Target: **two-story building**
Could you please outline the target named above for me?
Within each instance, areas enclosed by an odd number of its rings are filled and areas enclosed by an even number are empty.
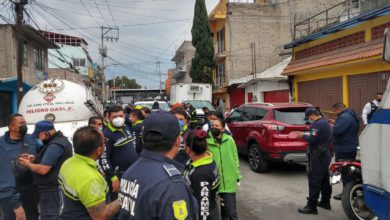
[[[337,102],[342,102],[360,114],[365,103],[369,102],[377,92],[384,92],[388,80],[390,75],[390,64],[383,62],[382,58],[384,39],[384,32],[386,28],[390,27],[390,4],[385,5],[376,9],[366,11],[366,8],[371,9],[370,4],[375,3],[380,1],[373,0],[370,2],[366,1],[362,1],[360,14],[339,23],[325,26],[307,35],[293,41],[285,45],[285,48],[292,48],[293,52],[293,58],[291,62],[284,71],[283,74],[291,80],[293,88],[293,100],[301,102],[308,102],[320,107],[329,117],[335,117],[332,111],[332,105]],[[317,19],[313,16],[312,20]]]
[[[301,17],[308,17],[317,11],[322,11],[328,6],[336,4],[343,0],[257,0],[249,1],[227,0],[221,0],[209,14],[209,25],[213,35],[215,54],[215,60],[216,64],[213,70],[213,77],[214,87],[213,96],[214,100],[223,100],[226,106],[240,105],[250,98],[243,88],[238,88],[241,84],[246,83],[245,79],[251,75],[253,76],[264,71],[288,58],[291,54],[283,49],[283,43],[291,41],[292,37],[291,31],[294,21]]]
[[[196,49],[193,46],[191,41],[184,41],[181,45],[177,50],[174,57],[173,57],[171,61],[175,62],[176,66],[172,75],[171,82],[172,85],[178,83],[190,83],[193,81],[192,80],[189,73],[190,71],[192,60],[195,54]]]
[[[93,63],[88,51],[88,44],[83,38],[57,33],[45,31],[40,31],[45,37],[54,42],[61,48],[57,49],[50,49],[48,53],[49,55],[49,76],[54,78],[58,78],[65,79],[76,82],[84,81],[88,81],[93,78],[96,67],[94,67]]]
[[[16,85],[17,67],[17,52],[18,40],[16,36],[21,36],[23,43],[23,63],[22,70],[24,86],[23,90],[24,94],[30,88],[45,78],[47,78],[48,66],[48,49],[52,49],[57,48],[56,44],[46,38],[38,31],[29,26],[25,25],[23,27],[20,34],[16,35],[16,26],[9,24],[0,24],[0,34],[1,38],[0,45],[0,104],[1,108],[0,115],[0,126],[3,126],[6,122],[7,117],[11,114],[17,112],[17,89]]]

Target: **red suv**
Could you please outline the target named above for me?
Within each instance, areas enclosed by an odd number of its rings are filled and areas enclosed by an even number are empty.
[[[226,120],[238,148],[239,153],[248,155],[251,169],[256,172],[267,172],[270,162],[274,161],[279,162],[302,162],[306,161],[306,153],[308,145],[305,141],[297,137],[294,133],[297,131],[308,131],[308,126],[304,120],[305,112],[306,108],[313,107],[309,104],[301,103],[255,103],[251,104],[246,104],[242,105],[230,114]]]

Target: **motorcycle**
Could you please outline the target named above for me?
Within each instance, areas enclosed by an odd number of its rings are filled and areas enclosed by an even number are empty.
[[[354,180],[346,184],[343,188],[341,199],[343,209],[345,213],[350,220],[369,220],[377,218],[369,209],[366,205],[364,198],[363,180],[362,175],[361,162],[358,160],[343,160],[338,162],[333,163],[330,167],[330,174],[331,172],[330,181],[333,186],[341,181],[341,173],[348,175],[354,179]]]

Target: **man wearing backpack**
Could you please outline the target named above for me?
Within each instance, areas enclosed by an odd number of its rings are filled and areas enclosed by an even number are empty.
[[[384,93],[376,93],[375,98],[371,101],[367,103],[366,104],[363,109],[362,113],[362,117],[364,125],[367,125],[369,121],[372,117],[374,113],[378,108],[380,104],[383,94]]]

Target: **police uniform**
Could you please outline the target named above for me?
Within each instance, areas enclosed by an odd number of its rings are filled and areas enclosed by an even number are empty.
[[[196,202],[191,193],[190,189],[181,175],[181,172],[175,167],[181,165],[176,162],[166,157],[160,153],[144,149],[141,158],[122,176],[119,198],[121,206],[119,220],[137,219],[141,220],[154,219],[197,219],[197,207]]]
[[[188,126],[186,123],[183,127],[183,129],[180,133],[181,139],[180,145],[180,149],[178,153],[174,159],[174,160],[178,162],[184,166],[189,160],[190,159],[185,150],[185,142],[187,137],[191,131],[188,127]]]
[[[138,120],[132,125],[133,135],[133,136],[135,140],[135,145],[136,151],[138,155],[142,152],[143,148],[142,138],[142,134],[143,120]]]
[[[71,220],[75,219],[80,220],[90,220],[91,218],[87,210],[87,208],[94,206],[106,201],[106,194],[108,191],[108,186],[102,175],[98,171],[96,162],[90,158],[76,154],[74,156],[66,161],[61,168],[59,176],[59,182],[62,190],[64,206],[59,218],[61,220]]]
[[[191,190],[182,176],[179,170],[182,166],[177,162],[169,158],[161,152],[155,151],[146,147],[148,143],[158,144],[170,140],[174,140],[179,135],[180,131],[179,125],[176,118],[173,114],[162,111],[152,112],[144,121],[144,130],[143,134],[144,144],[144,149],[140,157],[124,174],[121,180],[119,196],[120,208],[119,220],[135,219],[139,220],[158,219],[171,219],[188,220],[197,219],[198,208],[197,203],[192,194]]]
[[[113,181],[119,178],[121,174],[125,172],[137,159],[137,155],[136,150],[134,144],[135,139],[133,137],[131,129],[126,125],[121,129],[115,128],[110,124],[107,125],[109,126],[102,131],[104,135],[108,140],[105,151],[99,161],[100,165],[104,172],[108,181]]]
[[[321,199],[320,203],[329,203],[332,191],[329,181],[329,173],[328,169],[331,161],[331,155],[328,147],[330,143],[332,135],[330,126],[326,119],[320,118],[311,125],[310,129],[310,133],[301,137],[309,143],[308,154],[308,163],[309,191],[309,195],[308,199],[307,206],[311,210],[317,210],[318,199],[321,192]]]

